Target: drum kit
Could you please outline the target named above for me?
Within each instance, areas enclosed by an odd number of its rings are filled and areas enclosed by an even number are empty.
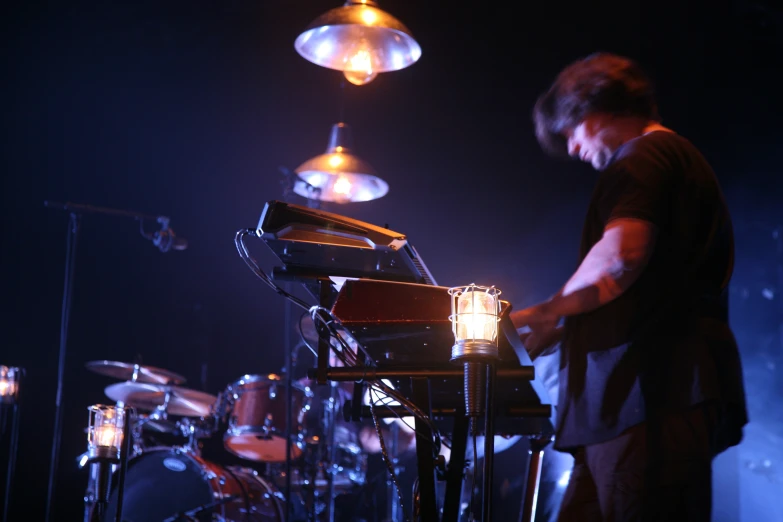
[[[132,407],[130,448],[122,501],[122,519],[135,522],[190,521],[214,520],[231,521],[284,522],[292,512],[295,520],[318,520],[334,497],[357,492],[365,484],[367,456],[350,437],[334,437],[336,414],[342,403],[331,398],[319,402],[305,381],[292,382],[292,426],[287,426],[286,381],[279,374],[245,375],[226,386],[217,396],[183,386],[185,377],[164,369],[115,361],[101,360],[87,363],[89,371],[121,380],[104,388],[106,397],[120,406]],[[205,442],[216,440],[221,452],[231,464],[204,455]],[[115,520],[117,495],[115,490],[110,498],[105,521]],[[334,440],[331,451],[324,451],[325,440]],[[287,462],[286,451],[290,446],[291,458]],[[286,480],[286,469],[291,471],[291,480]],[[292,505],[286,506],[285,490]],[[286,433],[291,435],[291,444],[287,442]]]

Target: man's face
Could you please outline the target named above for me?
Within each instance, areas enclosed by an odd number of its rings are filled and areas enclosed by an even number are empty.
[[[613,153],[621,143],[611,122],[612,118],[606,115],[596,114],[587,116],[577,126],[565,132],[565,137],[567,138],[568,152],[570,156],[591,164],[597,170],[601,170],[606,167]]]

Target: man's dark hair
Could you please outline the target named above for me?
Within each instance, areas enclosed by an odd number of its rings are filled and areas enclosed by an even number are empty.
[[[541,146],[552,155],[567,155],[567,145],[564,131],[575,128],[588,114],[600,112],[621,116],[636,116],[659,122],[659,117],[652,83],[640,66],[628,58],[608,53],[596,53],[572,63],[562,70],[548,91],[538,98],[533,111],[536,135]]]

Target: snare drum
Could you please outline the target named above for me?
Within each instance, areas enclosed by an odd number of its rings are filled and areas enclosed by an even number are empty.
[[[256,375],[245,375],[227,387],[226,393],[227,407],[229,411],[228,427],[224,439],[224,446],[230,452],[244,459],[262,462],[286,462],[286,384],[280,376],[273,374],[264,376]],[[291,432],[292,438],[291,457],[295,459],[302,455],[305,432],[304,424],[306,415],[309,410],[313,394],[309,388],[299,383],[292,383],[292,421]]]

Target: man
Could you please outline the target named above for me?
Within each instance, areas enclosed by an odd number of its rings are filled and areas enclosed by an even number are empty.
[[[547,301],[512,313],[511,318],[517,328],[530,327],[522,342],[533,357],[558,344],[562,350],[555,448],[574,455],[574,467],[560,510],[560,520],[590,521],[669,520],[710,521],[711,502],[711,463],[715,455],[740,442],[747,419],[741,369],[736,343],[728,323],[728,288],[733,266],[733,240],[731,220],[714,172],[698,150],[686,139],[660,123],[652,85],[638,65],[623,57],[599,52],[566,67],[537,102],[533,114],[538,140],[548,152],[566,154],[591,164],[600,173],[584,222],[579,266],[562,288]]]

